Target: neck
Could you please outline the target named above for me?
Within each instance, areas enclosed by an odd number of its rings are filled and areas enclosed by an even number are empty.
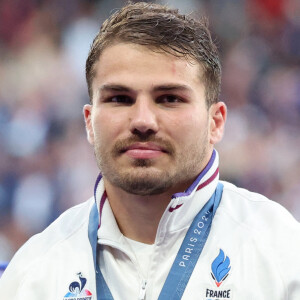
[[[174,192],[170,191],[157,195],[143,196],[130,194],[119,188],[114,186],[108,181],[103,178],[106,191],[110,205],[120,230],[126,237],[143,243],[150,244],[154,243],[158,226],[161,218],[165,210],[169,203]]]

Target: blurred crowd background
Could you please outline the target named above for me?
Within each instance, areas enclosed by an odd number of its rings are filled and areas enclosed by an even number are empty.
[[[0,0],[0,261],[9,261],[18,248],[32,235],[41,231],[66,209],[89,198],[93,193],[93,186],[98,173],[92,150],[86,140],[82,110],[83,105],[89,101],[85,82],[84,67],[91,42],[106,17],[124,5],[125,1],[117,0],[88,1],[84,0]],[[285,206],[300,221],[300,82],[300,2],[296,0],[187,0],[156,1],[179,8],[181,12],[190,13],[196,16],[208,16],[213,34],[220,51],[223,68],[223,82],[221,99],[228,104],[229,114],[224,140],[217,146],[221,160],[221,179],[228,180],[238,185],[263,194]]]

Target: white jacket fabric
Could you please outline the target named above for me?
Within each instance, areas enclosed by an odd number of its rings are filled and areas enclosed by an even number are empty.
[[[147,276],[142,275],[141,269],[129,244],[120,231],[118,227],[105,194],[102,178],[97,179],[94,197],[82,204],[74,207],[65,212],[43,232],[31,238],[17,253],[0,279],[0,300],[62,300],[99,300],[103,287],[98,287],[98,299],[97,292],[94,259],[100,265],[101,272],[115,300],[130,300],[139,299],[154,300],[158,298],[173,262],[189,227],[196,215],[213,194],[219,181],[218,162],[218,155],[215,150],[209,163],[189,189],[184,193],[174,194],[160,221]],[[227,182],[222,182],[224,186],[221,202],[213,220],[210,233],[182,297],[183,300],[199,299],[204,300],[230,299],[239,300],[300,300],[300,225],[283,207],[261,195],[239,188]],[[89,236],[91,228],[97,232],[98,246],[94,257]],[[90,214],[96,202],[99,215],[99,224],[92,224]]]

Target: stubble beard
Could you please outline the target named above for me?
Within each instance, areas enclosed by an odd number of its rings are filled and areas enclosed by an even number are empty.
[[[129,138],[128,140],[119,142],[114,146],[112,151],[109,151],[99,143],[95,143],[94,151],[98,166],[103,176],[107,180],[113,185],[131,194],[146,196],[161,194],[173,188],[186,182],[191,183],[200,172],[203,161],[207,155],[207,134],[204,134],[199,142],[190,146],[179,153],[177,153],[172,145],[168,142],[159,140],[159,145],[163,144],[169,151],[164,155],[168,155],[170,160],[170,169],[160,169],[155,163],[155,159],[134,159],[130,167],[124,168],[118,168],[116,161],[121,154],[119,150],[125,145],[131,144],[132,140],[137,141],[135,138]],[[150,139],[146,140],[157,142],[157,139]]]

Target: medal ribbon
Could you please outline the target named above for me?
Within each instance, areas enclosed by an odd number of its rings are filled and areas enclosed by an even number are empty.
[[[196,216],[191,224],[179,250],[169,273],[159,296],[158,300],[177,300],[181,299],[189,280],[207,240],[211,227],[213,218],[219,205],[222,196],[223,188],[223,184],[219,183],[213,195]],[[98,212],[96,203],[90,212],[89,237],[93,252],[94,263],[96,272],[96,278],[97,300],[113,300],[112,295],[105,281],[98,265],[96,256],[97,250]]]

